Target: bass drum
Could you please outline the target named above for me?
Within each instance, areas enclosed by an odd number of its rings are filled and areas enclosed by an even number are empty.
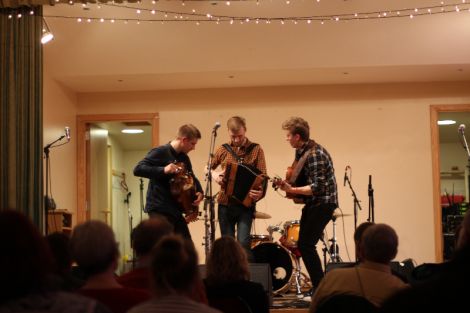
[[[294,272],[294,260],[291,253],[287,249],[276,243],[264,242],[255,246],[252,250],[256,263],[268,263],[270,266],[272,277],[272,283],[273,293],[276,294],[286,291],[289,287],[289,283]]]

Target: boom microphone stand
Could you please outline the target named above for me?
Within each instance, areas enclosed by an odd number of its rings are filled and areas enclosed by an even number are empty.
[[[351,184],[351,178],[349,177],[352,177],[351,167],[347,166],[345,170],[344,183],[344,184],[348,183],[349,187],[351,190],[353,198],[354,204],[354,229],[358,228],[357,227],[357,209],[362,210],[361,206],[360,205],[360,199],[359,201],[354,190]],[[350,170],[350,174],[348,177],[347,172],[348,168]]]
[[[49,156],[51,148],[54,148],[66,144],[70,141],[70,128],[65,126],[65,133],[58,138],[54,141],[46,145],[43,149],[45,157],[46,168],[45,169],[45,182],[46,186],[44,202],[45,206],[44,205],[45,211],[45,234],[48,235],[48,211],[55,209],[55,204],[49,196],[49,188],[51,184],[49,175],[50,173],[50,160]],[[53,145],[60,141],[66,137],[67,142],[61,144]]]
[[[213,193],[212,188],[212,171],[211,167],[212,161],[214,154],[215,142],[217,135],[217,130],[220,126],[220,122],[216,122],[212,132],[207,165],[207,173],[206,177],[207,181],[204,196],[204,217],[205,233],[204,237],[205,255],[207,260],[213,243],[215,239],[215,212],[214,208],[215,206]]]

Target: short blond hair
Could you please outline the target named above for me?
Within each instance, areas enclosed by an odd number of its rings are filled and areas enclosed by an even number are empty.
[[[190,140],[197,139],[201,139],[201,134],[197,127],[191,124],[186,124],[179,127],[177,135],[178,138],[187,138]]]
[[[246,120],[242,117],[238,116],[234,116],[230,118],[229,118],[227,122],[227,128],[232,131],[236,132],[240,130],[242,127],[245,131],[246,129]]]

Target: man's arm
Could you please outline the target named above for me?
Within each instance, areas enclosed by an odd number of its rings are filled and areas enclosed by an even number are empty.
[[[145,158],[138,163],[134,169],[134,175],[137,176],[146,178],[150,179],[154,178],[155,179],[159,179],[165,176],[165,166],[167,166],[169,161],[165,157],[163,150],[159,147],[152,150],[147,154]]]

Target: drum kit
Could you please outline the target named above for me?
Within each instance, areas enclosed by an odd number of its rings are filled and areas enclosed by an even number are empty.
[[[268,234],[254,234],[250,235],[251,241],[251,249],[256,263],[269,263],[272,276],[272,283],[273,293],[276,295],[289,291],[292,287],[297,295],[301,295],[303,291],[312,287],[308,276],[301,271],[301,266],[300,262],[301,254],[298,248],[298,243],[300,228],[300,220],[291,220],[285,222],[281,228],[281,222],[277,225],[268,225],[267,230]],[[336,238],[336,218],[347,215],[333,215],[333,238],[329,240],[334,248],[333,255],[330,254],[331,261],[334,262],[339,259]],[[261,212],[255,212],[254,218],[261,219],[270,219],[271,215]],[[275,242],[273,236],[275,232],[281,234],[279,242]]]
[[[295,287],[297,294],[302,294],[302,287],[308,287],[308,278],[301,272],[300,259],[300,254],[297,245],[300,227],[300,221],[294,220],[284,223],[283,228],[279,225],[272,226],[268,226],[267,230],[269,234],[265,235],[255,234],[251,235],[251,249],[256,262],[259,263],[268,263],[271,269],[273,293],[278,294],[288,291],[291,287]],[[274,242],[273,233],[275,232],[281,233],[281,237],[278,242]]]

